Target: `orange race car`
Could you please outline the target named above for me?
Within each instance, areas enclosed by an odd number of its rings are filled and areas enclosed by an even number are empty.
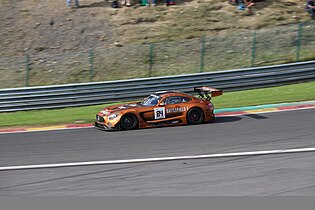
[[[139,128],[146,128],[175,125],[198,124],[211,121],[214,117],[214,109],[213,105],[210,101],[212,97],[222,95],[223,91],[213,88],[204,86],[202,87],[194,87],[194,91],[199,93],[199,98],[177,91],[161,91],[150,95],[141,102],[124,104],[113,106],[109,106],[100,111],[96,116],[95,127],[105,130],[127,130]]]

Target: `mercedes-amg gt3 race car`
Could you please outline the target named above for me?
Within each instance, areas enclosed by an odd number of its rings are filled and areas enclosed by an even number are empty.
[[[199,97],[195,97],[178,91],[161,91],[150,95],[142,101],[135,103],[131,103],[106,107],[96,115],[95,127],[105,130],[129,130],[139,128],[146,128],[175,125],[198,124],[208,122],[214,119],[214,108],[211,102],[211,97],[222,95],[224,91],[205,86],[204,86],[202,87],[194,87],[194,92],[198,92]]]

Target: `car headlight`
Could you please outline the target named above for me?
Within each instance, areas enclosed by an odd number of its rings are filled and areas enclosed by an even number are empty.
[[[109,121],[110,120],[114,119],[120,114],[116,113],[115,113],[108,116]]]

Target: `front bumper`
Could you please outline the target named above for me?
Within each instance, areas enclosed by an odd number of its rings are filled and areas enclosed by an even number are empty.
[[[120,126],[112,127],[110,127],[104,124],[98,123],[100,122],[95,122],[94,125],[95,127],[101,130],[109,131],[112,130],[120,130]]]
[[[109,121],[108,116],[105,116],[97,114],[96,117],[94,125],[97,128],[103,130],[121,130],[119,119],[118,117],[112,120],[110,120]]]

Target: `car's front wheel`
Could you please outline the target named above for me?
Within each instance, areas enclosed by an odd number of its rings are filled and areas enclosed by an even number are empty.
[[[122,130],[128,130],[135,129],[137,127],[138,123],[137,117],[135,115],[131,114],[126,114],[121,117],[120,123]]]
[[[204,120],[204,115],[202,110],[198,108],[193,108],[189,110],[187,114],[187,120],[188,124],[199,124],[203,122]]]

